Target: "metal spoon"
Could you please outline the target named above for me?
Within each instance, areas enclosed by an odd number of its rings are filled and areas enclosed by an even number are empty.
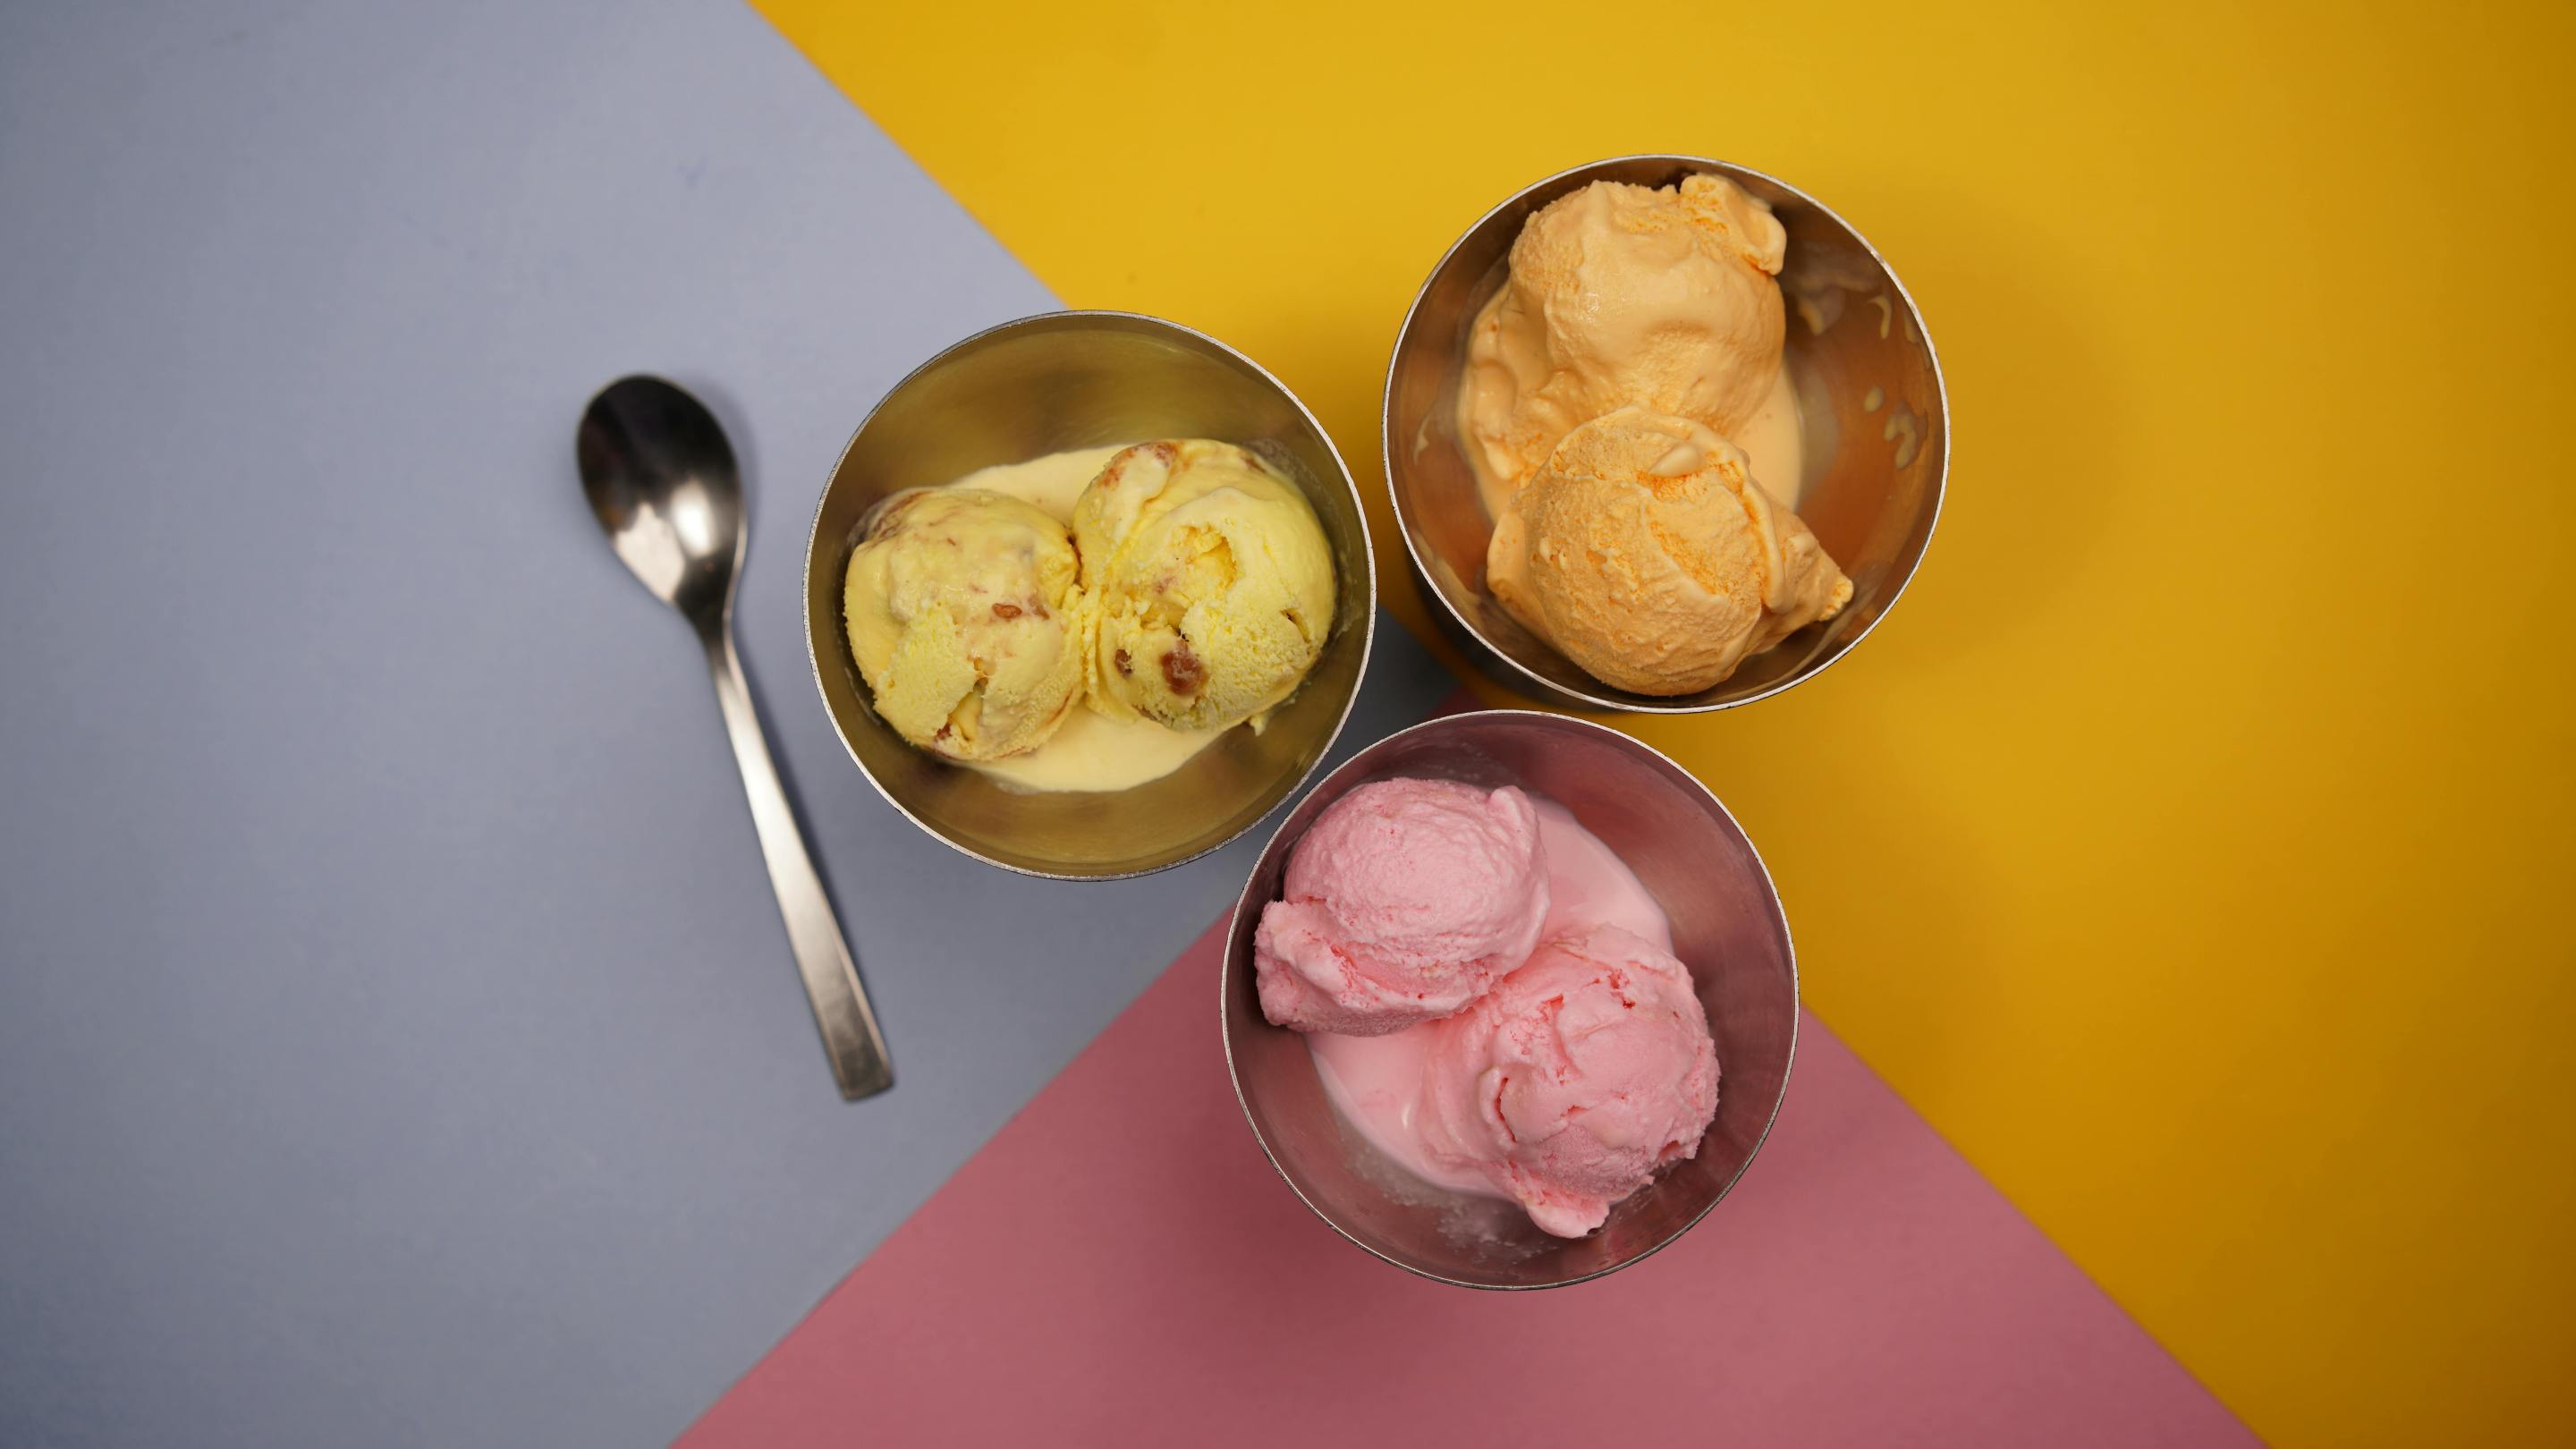
[[[740,768],[759,839],[795,956],[842,1096],[853,1101],[887,1089],[894,1081],[882,1036],[774,765],[734,646],[731,624],[735,585],[745,543],[744,511],[735,457],[716,419],[692,395],[657,377],[629,376],[601,391],[586,408],[576,442],[584,492],[616,552],[648,590],[688,619],[702,644]]]

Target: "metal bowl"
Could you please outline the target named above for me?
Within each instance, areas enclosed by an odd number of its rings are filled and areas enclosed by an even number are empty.
[[[1393,504],[1417,577],[1438,605],[1431,613],[1483,670],[1507,686],[1577,707],[1665,713],[1704,712],[1765,698],[1817,673],[1857,644],[1893,606],[1921,560],[1939,513],[1950,447],[1947,402],[1936,353],[1908,294],[1876,250],[1825,205],[1774,177],[1720,161],[1681,155],[1639,155],[1601,161],[1559,173],[1520,191],[1486,214],[1447,251],[1416,297],[1394,347],[1383,402],[1383,443]],[[1507,277],[1507,254],[1532,212],[1598,179],[1667,187],[1694,173],[1723,175],[1773,207],[1790,238],[1782,283],[1789,307],[1786,364],[1804,416],[1805,489],[1797,511],[1854,583],[1853,599],[1835,619],[1800,631],[1707,691],[1672,698],[1628,693],[1595,680],[1512,618],[1485,589],[1484,565],[1491,524],[1457,437],[1452,413],[1472,320]]]
[[[1240,353],[1190,328],[1139,314],[1090,311],[1042,314],[999,325],[950,346],[897,384],[858,427],[823,490],[809,539],[804,576],[805,615],[815,679],[836,729],[854,761],[889,801],[932,836],[984,862],[1029,875],[1075,880],[1118,879],[1170,868],[1218,848],[1250,828],[1316,770],[1351,710],[1372,642],[1376,599],[1367,528],[1352,477],[1323,429],[1285,385]],[[1338,575],[1336,622],[1321,657],[1300,689],[1261,733],[1236,728],[1172,775],[1119,793],[1024,793],[915,749],[877,717],[845,637],[841,591],[866,512],[888,493],[948,482],[976,469],[1086,447],[1186,435],[1209,437],[1249,446],[1304,490],[1330,541]]]
[[[1740,1178],[1766,1137],[1786,1090],[1799,1019],[1797,976],[1788,926],[1767,872],[1749,840],[1716,797],[1666,756],[1617,732],[1579,719],[1516,710],[1447,716],[1392,735],[1340,766],[1299,804],[1267,846],[1234,910],[1222,974],[1222,1032],[1237,1094],[1256,1137],[1289,1186],[1333,1229],[1381,1259],[1423,1276],[1463,1286],[1514,1290],[1560,1286],[1615,1272],[1670,1244],[1708,1213]],[[1287,857],[1317,816],[1338,797],[1368,781],[1398,777],[1448,777],[1490,787],[1513,784],[1564,805],[1634,870],[1670,918],[1676,954],[1687,964],[1709,1018],[1722,1074],[1717,1113],[1696,1154],[1614,1207],[1604,1227],[1583,1239],[1558,1239],[1539,1230],[1513,1205],[1451,1195],[1412,1181],[1344,1124],[1324,1094],[1303,1035],[1267,1024],[1257,1000],[1251,943],[1260,914],[1279,894]]]

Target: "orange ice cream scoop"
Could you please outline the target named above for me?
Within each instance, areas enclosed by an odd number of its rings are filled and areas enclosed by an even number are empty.
[[[1722,682],[1745,660],[1811,622],[1830,619],[1850,600],[1853,586],[1806,526],[1752,481],[1743,452],[1693,419],[1625,408],[1571,430],[1498,521],[1488,550],[1487,585],[1504,607],[1592,676],[1622,690],[1661,696],[1692,693]]]
[[[1496,514],[1576,426],[1625,406],[1682,416],[1738,441],[1781,378],[1785,310],[1777,281],[1786,253],[1786,231],[1767,206],[1721,176],[1691,176],[1675,187],[1651,188],[1603,180],[1558,199],[1531,216],[1510,251],[1508,281],[1472,324],[1458,417],[1463,442]]]

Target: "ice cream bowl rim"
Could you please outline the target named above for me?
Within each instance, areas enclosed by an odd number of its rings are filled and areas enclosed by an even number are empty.
[[[1666,1249],[1707,1218],[1743,1179],[1776,1125],[1794,1070],[1802,1012],[1795,943],[1772,877],[1753,840],[1714,792],[1660,750],[1611,727],[1575,717],[1533,710],[1496,709],[1441,716],[1387,735],[1324,775],[1279,825],[1253,866],[1228,921],[1217,1001],[1221,1040],[1236,1099],[1255,1140],[1278,1177],[1311,1212],[1345,1240],[1382,1261],[1435,1282],[1489,1291],[1527,1291],[1570,1286],[1616,1273]],[[1466,733],[1502,721],[1599,740],[1632,755],[1742,841],[1771,928],[1777,932],[1787,987],[1786,1043],[1778,1086],[1741,1161],[1707,1198],[1662,1237],[1617,1262],[1543,1281],[1488,1282],[1435,1271],[1385,1251],[1301,1187],[1263,1127],[1239,1060],[1231,1005],[1239,994],[1253,991],[1252,939],[1259,916],[1275,896],[1255,888],[1283,873],[1285,859],[1325,808],[1351,790],[1380,776],[1385,761],[1405,743],[1446,733]],[[1290,1030],[1261,1021],[1255,1006],[1256,1031],[1278,1032]]]
[[[864,778],[889,805],[929,837],[981,863],[1026,877],[1074,882],[1104,882],[1139,878],[1188,865],[1240,839],[1292,799],[1322,770],[1357,704],[1373,648],[1378,597],[1367,517],[1354,476],[1329,432],[1292,388],[1250,356],[1203,331],[1151,314],[1113,309],[1060,309],[1019,316],[973,332],[937,350],[884,390],[839,450],[820,490],[809,527],[800,578],[809,670],[836,736]],[[1187,853],[1142,866],[1089,869],[1062,862],[1043,864],[997,857],[924,817],[872,769],[824,677],[828,651],[848,649],[838,610],[816,610],[815,573],[833,551],[824,530],[833,500],[849,472],[849,460],[871,428],[902,395],[952,360],[1022,333],[1089,326],[1161,334],[1231,362],[1285,404],[1331,463],[1331,477],[1315,479],[1326,495],[1317,508],[1330,508],[1357,532],[1356,552],[1362,568],[1337,568],[1337,585],[1346,595],[1355,587],[1362,597],[1326,648],[1342,647],[1343,633],[1356,653],[1348,685],[1308,763],[1291,778],[1284,774],[1263,791],[1262,805],[1220,838],[1207,838]]]
[[[1817,675],[1845,656],[1882,623],[1909,587],[1929,550],[1944,502],[1951,452],[1950,406],[1937,348],[1910,292],[1879,249],[1837,212],[1803,189],[1754,167],[1684,153],[1632,153],[1571,166],[1523,186],[1484,212],[1452,241],[1416,291],[1391,349],[1381,401],[1381,460],[1397,525],[1414,577],[1444,631],[1471,642],[1470,655],[1497,681],[1551,703],[1608,711],[1678,715],[1719,711],[1771,698]],[[1904,558],[1866,620],[1789,674],[1758,688],[1729,692],[1725,681],[1695,695],[1666,698],[1622,691],[1575,670],[1582,682],[1572,685],[1542,673],[1480,626],[1438,583],[1414,518],[1417,510],[1398,462],[1395,410],[1398,379],[1417,353],[1447,349],[1451,341],[1417,336],[1425,301],[1463,262],[1465,252],[1503,218],[1541,192],[1566,194],[1589,182],[1647,166],[1689,169],[1772,186],[1825,218],[1857,244],[1886,281],[1927,357],[1939,442],[1928,491],[1929,514],[1919,541]]]

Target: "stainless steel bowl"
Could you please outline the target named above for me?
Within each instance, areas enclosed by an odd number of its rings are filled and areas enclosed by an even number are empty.
[[[1325,431],[1286,386],[1240,353],[1192,329],[1142,315],[1098,311],[1042,314],[1003,324],[950,346],[897,384],[858,427],[825,486],[810,534],[803,585],[813,674],[848,753],[885,797],[932,836],[987,863],[1026,874],[1072,880],[1119,879],[1173,867],[1228,843],[1294,791],[1319,765],[1350,712],[1371,648],[1376,600],[1368,532],[1354,483]],[[908,744],[876,716],[845,637],[841,598],[849,559],[869,507],[899,489],[948,482],[976,469],[1081,448],[1179,435],[1211,437],[1252,447],[1304,490],[1329,538],[1338,574],[1338,614],[1324,652],[1300,690],[1260,734],[1238,727],[1171,776],[1116,793],[1012,793],[977,771],[944,763]]]
[[[1615,1271],[1664,1248],[1706,1215],[1738,1180],[1763,1142],[1785,1093],[1799,1020],[1796,968],[1788,926],[1768,874],[1749,840],[1718,800],[1683,769],[1648,746],[1582,719],[1500,710],[1438,719],[1390,736],[1337,768],[1296,807],[1262,854],[1234,911],[1222,973],[1222,1032],[1234,1086],[1255,1135],[1289,1186],[1335,1231],[1382,1259],[1426,1277],[1463,1286],[1514,1289],[1561,1286]],[[1575,1241],[1547,1236],[1513,1206],[1452,1197],[1421,1185],[1389,1187],[1403,1175],[1341,1121],[1325,1096],[1302,1034],[1268,1025],[1257,1003],[1252,938],[1262,910],[1278,897],[1287,857],[1323,808],[1364,782],[1393,777],[1448,777],[1487,786],[1512,784],[1560,802],[1634,870],[1670,917],[1676,953],[1689,967],[1715,1036],[1721,1079],[1717,1114],[1697,1153],[1615,1207],[1601,1231]]]
[[[1864,637],[1895,603],[1921,560],[1939,513],[1948,460],[1950,419],[1937,356],[1910,298],[1882,258],[1858,233],[1819,201],[1771,176],[1720,161],[1681,155],[1640,155],[1595,162],[1538,181],[1491,210],[1450,247],[1418,294],[1394,346],[1383,403],[1383,443],[1393,504],[1417,577],[1438,605],[1432,614],[1489,675],[1508,686],[1573,706],[1671,714],[1721,709],[1769,696],[1821,671]],[[1507,276],[1507,254],[1527,218],[1549,202],[1599,179],[1665,187],[1693,174],[1722,174],[1772,206],[1790,238],[1782,282],[1789,306],[1786,364],[1804,414],[1805,490],[1797,511],[1854,582],[1854,598],[1834,620],[1802,630],[1707,691],[1675,698],[1632,694],[1594,680],[1506,613],[1484,587],[1484,562],[1492,526],[1457,438],[1452,414],[1471,322]]]

